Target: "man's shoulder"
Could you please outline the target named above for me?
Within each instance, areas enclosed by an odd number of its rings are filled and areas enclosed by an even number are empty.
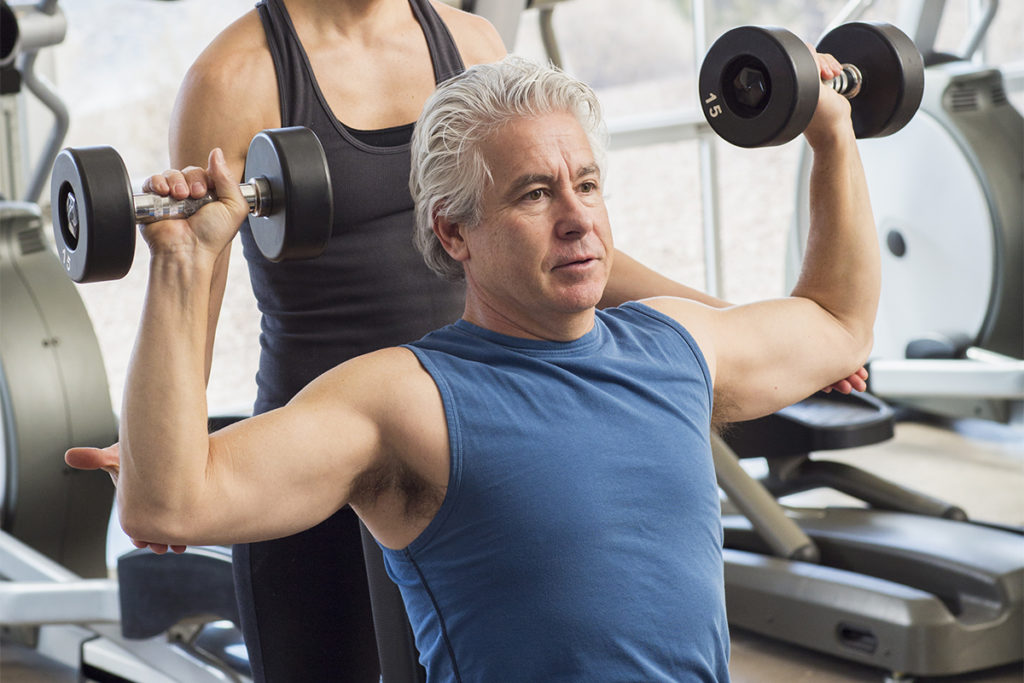
[[[708,329],[714,317],[718,314],[718,310],[707,305],[693,300],[669,296],[662,296],[644,299],[636,302],[630,302],[627,306],[646,313],[651,317],[657,317],[670,326],[680,327],[695,338],[702,347],[708,335]]]
[[[657,328],[665,326],[677,329],[683,326],[681,321],[690,317],[686,314],[691,310],[686,300],[677,299],[673,297],[656,297],[641,300],[629,301],[614,307],[605,308],[598,311],[598,316],[607,323],[613,320],[630,327],[640,326],[647,327],[653,325]]]
[[[650,351],[657,347],[673,355],[678,355],[678,351],[669,352],[670,349],[689,349],[682,352],[686,358],[693,357],[702,360],[708,369],[713,368],[714,357],[708,355],[713,349],[709,332],[709,321],[705,316],[705,311],[714,314],[715,310],[701,303],[673,297],[656,297],[627,303],[604,312],[605,318],[617,321],[611,328],[619,328],[620,333],[634,337],[643,337],[643,348]]]
[[[385,348],[355,357],[341,364],[331,372],[336,375],[335,379],[348,382],[359,381],[377,382],[381,384],[402,384],[412,381],[424,372],[415,354],[408,348],[399,346]]]
[[[350,359],[325,372],[299,392],[293,401],[325,407],[345,405],[369,416],[386,413],[391,405],[403,401],[413,402],[420,397],[429,398],[433,390],[431,380],[412,352],[402,347],[389,347]]]

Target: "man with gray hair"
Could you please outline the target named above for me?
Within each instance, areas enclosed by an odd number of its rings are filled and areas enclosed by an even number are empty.
[[[413,343],[358,357],[319,377],[286,406],[207,435],[204,350],[212,264],[247,212],[219,151],[212,152],[208,173],[221,199],[185,221],[163,221],[144,229],[152,254],[146,305],[125,389],[118,494],[121,524],[140,544],[221,544],[274,538],[312,526],[346,504],[352,505],[383,548],[389,572],[401,589],[429,680],[518,681],[728,681],[728,638],[723,595],[719,502],[709,446],[713,404],[716,419],[741,421],[776,411],[855,371],[868,356],[879,289],[879,251],[846,100],[825,86],[806,136],[813,150],[811,233],[801,278],[791,297],[719,310],[681,299],[657,298],[597,312],[611,264],[613,243],[603,196],[603,157],[599,105],[589,87],[552,68],[511,57],[497,64],[473,67],[440,87],[426,105],[414,135],[411,186],[417,209],[417,242],[430,266],[445,277],[465,277],[467,291],[464,318]],[[85,461],[69,453],[70,464],[116,471],[116,461]],[[823,78],[833,76],[839,66],[828,56],[817,56]],[[306,452],[301,464],[280,455],[298,446]]]

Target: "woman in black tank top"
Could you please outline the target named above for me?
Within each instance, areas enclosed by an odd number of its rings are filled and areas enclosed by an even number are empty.
[[[333,182],[335,216],[327,252],[313,261],[270,263],[260,256],[247,225],[240,231],[253,289],[262,312],[256,413],[282,406],[311,380],[343,361],[377,349],[411,341],[460,317],[464,303],[462,287],[444,282],[427,269],[412,243],[412,201],[408,191],[409,151],[413,123],[374,130],[357,130],[337,118],[329,105],[283,0],[261,0],[257,7],[277,76],[282,126],[301,125],[313,129],[324,146]],[[370,537],[362,544],[357,516],[347,507],[313,529],[282,540],[235,546],[233,556],[236,589],[245,637],[256,679],[271,681],[377,681],[380,673],[362,548],[367,550],[379,621],[390,615],[397,628],[408,630],[398,591],[384,574],[379,549]],[[463,61],[448,29],[428,0],[407,0],[425,37],[437,83],[464,70]],[[385,677],[405,676],[416,664],[400,653],[382,656]]]

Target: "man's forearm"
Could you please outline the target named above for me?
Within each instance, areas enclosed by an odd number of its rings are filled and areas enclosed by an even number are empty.
[[[211,279],[211,288],[208,309],[207,335],[206,337],[204,375],[208,387],[212,367],[213,353],[217,327],[226,289],[231,247],[230,244],[218,258]]]
[[[169,134],[169,153],[173,169],[183,169],[190,166],[202,167],[213,147],[222,147],[233,177],[237,183],[242,183],[248,147],[251,138],[250,129],[260,130],[263,126],[246,119],[257,115],[255,111],[244,113],[233,111],[230,116],[222,115],[226,108],[225,100],[234,94],[211,85],[203,75],[210,76],[201,66],[207,62],[200,59],[188,72],[179,92],[172,113]],[[230,243],[218,257],[211,288],[205,370],[207,383],[210,375],[215,335],[228,275],[231,248]],[[214,69],[219,72],[223,66],[219,64]]]
[[[210,287],[213,266],[197,267],[195,255],[153,254],[142,318],[126,381],[120,427],[121,467],[119,494],[123,523],[133,538],[155,541],[166,539],[153,537],[164,524],[183,510],[192,509],[188,498],[202,481],[209,445],[206,427],[205,364]]]
[[[832,315],[858,339],[870,343],[880,289],[880,265],[876,232],[863,169],[852,130],[848,130],[826,143],[818,143],[814,153],[810,182],[810,225],[801,274],[792,294],[813,300]]]

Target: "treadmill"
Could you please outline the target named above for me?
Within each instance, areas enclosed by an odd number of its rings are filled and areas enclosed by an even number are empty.
[[[894,410],[871,395],[817,395],[768,417],[734,426],[712,444],[719,484],[728,497],[723,513],[726,602],[730,625],[890,672],[894,678],[957,675],[1024,660],[1024,534],[1021,529],[971,522],[960,508],[900,486],[847,464],[818,459],[823,451],[882,442],[892,434]],[[826,486],[863,501],[866,507],[783,508],[776,497]],[[743,457],[765,457],[768,463],[768,475],[754,480],[738,462]]]

